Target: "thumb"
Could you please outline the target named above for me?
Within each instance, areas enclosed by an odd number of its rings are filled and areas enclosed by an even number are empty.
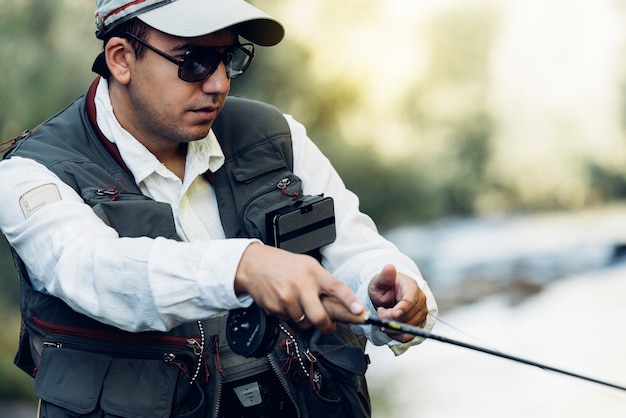
[[[371,282],[371,286],[373,291],[383,292],[387,291],[395,286],[397,271],[394,265],[389,264],[384,266],[380,273],[375,276],[374,277]]]
[[[368,287],[368,292],[371,300],[375,307],[384,307],[388,308],[394,305],[396,300],[396,277],[397,271],[394,265],[386,265],[378,274],[373,277]]]

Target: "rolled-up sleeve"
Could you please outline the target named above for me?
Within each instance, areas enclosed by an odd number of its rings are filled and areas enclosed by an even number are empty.
[[[105,323],[130,331],[158,330],[163,331],[185,322],[208,317],[220,311],[249,305],[249,298],[238,298],[234,291],[233,282],[242,254],[250,243],[257,240],[241,239],[223,239],[189,243],[159,238],[123,238],[99,218],[77,193],[41,164],[28,159],[14,157],[0,162],[0,195],[4,197],[0,216],[0,228],[10,243],[26,264],[32,285],[36,290],[51,294],[61,299],[77,311]]]

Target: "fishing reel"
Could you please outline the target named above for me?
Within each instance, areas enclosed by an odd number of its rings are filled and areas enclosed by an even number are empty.
[[[231,350],[237,354],[247,357],[262,357],[270,352],[278,340],[280,331],[279,318],[268,314],[254,302],[250,307],[230,310],[226,323],[226,337]],[[349,324],[363,324],[367,323],[374,324],[369,316],[364,313],[359,315],[352,314],[339,300],[333,297],[322,296],[321,301],[326,311],[333,321]],[[395,329],[393,323],[387,323],[386,328]]]
[[[227,318],[226,327],[226,337],[229,345],[232,351],[237,354],[246,357],[261,357],[269,353],[278,340],[279,330],[279,320],[275,316],[269,315],[254,302],[250,307],[231,310]]]
[[[310,255],[320,260],[319,249],[335,240],[336,236],[334,206],[333,198],[321,195],[314,196],[303,196],[285,206],[280,207],[265,214],[266,234],[268,244],[291,252]],[[276,317],[269,315],[254,302],[250,307],[231,310],[227,318],[226,329],[226,335],[230,348],[237,354],[247,357],[261,357],[269,353],[278,340],[279,330],[279,321]]]

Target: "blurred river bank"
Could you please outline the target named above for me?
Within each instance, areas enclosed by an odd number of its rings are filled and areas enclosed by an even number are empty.
[[[513,305],[539,292],[548,284],[577,274],[606,268],[619,263],[626,257],[626,205],[614,205],[585,211],[499,217],[478,219],[474,218],[445,220],[424,226],[408,226],[390,231],[385,235],[416,262],[435,294],[442,312],[463,305],[480,301],[486,296],[498,294],[507,296]]]

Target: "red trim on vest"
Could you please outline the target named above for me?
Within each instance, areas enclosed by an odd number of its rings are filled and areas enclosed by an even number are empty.
[[[86,112],[90,123],[96,134],[105,148],[128,174],[133,177],[131,172],[124,162],[116,145],[107,139],[105,135],[102,132],[97,124],[97,113],[95,103],[95,94],[101,77],[96,77],[88,89],[85,102]]]
[[[214,178],[213,173],[209,170],[207,170],[203,175],[203,176],[213,187],[214,183]]]

